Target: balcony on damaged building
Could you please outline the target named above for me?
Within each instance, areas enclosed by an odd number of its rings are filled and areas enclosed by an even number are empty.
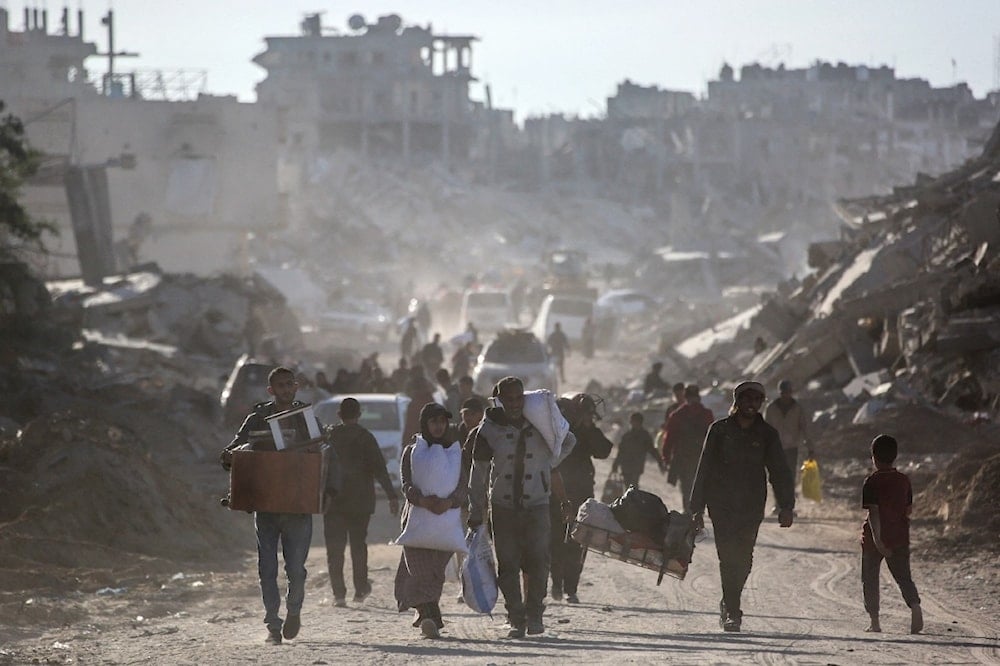
[[[360,14],[350,17],[347,32],[322,26],[319,14],[306,16],[299,36],[265,37],[267,48],[253,60],[267,71],[267,77],[257,86],[258,102],[276,105],[285,118],[291,143],[314,147],[323,152],[347,147],[365,155],[410,159],[411,155],[434,155],[446,160],[467,158],[473,132],[473,113],[468,84],[476,79],[471,75],[471,46],[475,36],[435,34],[431,27],[405,26],[398,15],[383,16],[370,25]]]

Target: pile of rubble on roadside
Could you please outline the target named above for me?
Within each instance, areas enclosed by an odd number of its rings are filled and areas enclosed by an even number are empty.
[[[786,282],[761,302],[674,345],[667,355],[686,367],[689,380],[725,385],[742,378],[755,378],[776,393],[777,381],[789,378],[815,413],[816,445],[827,455],[864,459],[872,435],[882,430],[899,433],[903,454],[946,453],[947,457],[933,462],[935,475],[959,452],[980,463],[995,454],[1000,405],[1000,127],[996,128],[981,156],[938,178],[920,177],[913,186],[896,188],[892,195],[840,202],[839,211],[845,223],[840,239],[810,246],[810,275]],[[1000,484],[988,486],[969,475],[952,474],[948,494],[932,488],[932,512],[964,525],[983,502],[996,507]]]
[[[842,202],[840,209],[846,222],[841,241],[815,244],[809,249],[813,272],[801,280],[788,281],[754,307],[675,346],[691,367],[705,371],[724,358],[731,377],[752,376],[772,386],[781,378],[828,398],[839,392],[843,398],[829,402],[849,404],[851,416],[861,420],[894,402],[920,402],[961,413],[968,420],[992,420],[1000,414],[1000,232],[997,215],[1000,198],[1000,132],[998,128],[980,157],[937,179],[923,178],[913,187],[899,188],[890,196]]]
[[[53,296],[0,321],[5,335],[0,382],[7,398],[0,407],[0,592],[34,587],[71,588],[102,584],[108,572],[139,561],[204,560],[231,557],[252,543],[245,514],[233,514],[218,505],[229,484],[215,457],[232,434],[222,429],[218,402],[220,380],[251,341],[263,342],[271,338],[294,345],[297,323],[282,299],[266,286],[230,277],[205,278],[183,275],[162,275],[155,267],[107,279],[102,289],[87,288],[78,280],[49,284]],[[255,318],[283,326],[277,330],[253,323]]]

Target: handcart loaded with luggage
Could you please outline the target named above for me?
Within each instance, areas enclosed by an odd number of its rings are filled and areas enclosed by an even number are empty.
[[[622,496],[607,505],[592,498],[581,505],[570,533],[571,538],[589,550],[617,560],[658,572],[657,585],[661,584],[664,574],[683,580],[687,572],[694,550],[695,532],[690,515],[668,510],[660,498],[654,494],[630,486]]]

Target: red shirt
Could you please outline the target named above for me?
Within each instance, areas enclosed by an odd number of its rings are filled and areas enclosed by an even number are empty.
[[[862,490],[862,508],[878,507],[882,543],[889,548],[895,548],[909,545],[909,515],[912,504],[912,488],[907,476],[893,468],[876,471],[866,478]],[[862,548],[874,549],[874,543],[869,522],[866,517],[862,532]]]

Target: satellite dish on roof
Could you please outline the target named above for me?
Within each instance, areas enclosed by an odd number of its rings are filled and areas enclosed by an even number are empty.
[[[394,32],[398,32],[402,25],[402,20],[400,16],[396,14],[391,14],[384,17],[383,18],[387,26],[390,30]]]
[[[353,30],[357,31],[362,29],[366,26],[366,22],[363,16],[359,14],[354,14],[349,17],[348,22],[349,27]]]

